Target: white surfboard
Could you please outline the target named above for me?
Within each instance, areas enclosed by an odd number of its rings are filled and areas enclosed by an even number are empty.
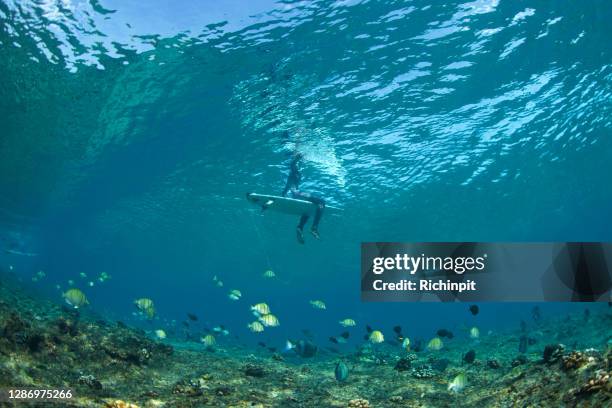
[[[263,208],[267,211],[272,211],[294,215],[314,215],[316,210],[316,205],[313,203],[308,201],[279,196],[253,193],[247,193],[246,197],[249,202]],[[336,213],[341,211],[341,209],[333,206],[325,205],[325,214],[330,213]]]

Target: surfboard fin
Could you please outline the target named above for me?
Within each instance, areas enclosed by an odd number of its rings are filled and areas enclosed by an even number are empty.
[[[261,210],[262,212],[266,210],[270,206],[274,203],[274,202],[275,201],[270,199],[262,205]]]

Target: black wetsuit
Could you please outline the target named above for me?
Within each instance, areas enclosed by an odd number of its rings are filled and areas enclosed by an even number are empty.
[[[311,193],[303,192],[299,190],[299,185],[301,181],[301,173],[299,167],[300,156],[295,156],[290,163],[290,170],[286,185],[282,193],[282,196],[286,196],[289,191],[291,194],[292,198],[308,201],[313,203],[317,206],[313,222],[311,229],[316,232],[325,207],[325,200]],[[305,214],[301,216],[298,227],[302,231],[310,216]]]

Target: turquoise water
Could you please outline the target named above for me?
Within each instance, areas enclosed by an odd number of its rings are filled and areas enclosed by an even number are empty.
[[[200,316],[199,328],[223,324],[248,345],[263,339],[278,344],[308,328],[322,341],[341,330],[336,321],[350,316],[359,322],[351,341],[360,341],[366,323],[390,333],[392,325],[401,324],[410,335],[428,337],[439,328],[478,324],[482,331],[517,327],[521,319],[530,319],[531,304],[485,304],[476,319],[467,312],[467,305],[415,304],[361,304],[359,297],[359,243],[366,241],[608,241],[611,229],[612,118],[611,10],[606,1],[572,2],[477,1],[467,2],[317,1],[313,2],[227,1],[202,6],[201,2],[43,1],[0,1],[0,217],[3,234],[1,264],[26,282],[40,269],[47,277],[30,285],[57,301],[71,278],[88,295],[93,311],[147,328],[179,326],[188,311]],[[322,218],[320,243],[307,235],[305,246],[295,242],[295,217],[260,212],[243,198],[247,191],[278,194],[284,186],[290,151],[304,153],[304,189],[319,192],[330,204],[343,208],[342,215]],[[249,304],[267,301],[282,324],[259,337],[248,332]],[[151,325],[132,315],[134,297],[154,298],[159,318]],[[544,317],[586,306],[541,305]],[[113,277],[90,288],[87,282],[104,271]],[[229,289],[240,289],[244,297],[235,303],[226,298]],[[326,311],[315,310],[307,303],[314,298],[327,302]],[[268,281],[260,275],[271,268],[278,278]],[[224,281],[223,289],[213,285],[214,274]]]

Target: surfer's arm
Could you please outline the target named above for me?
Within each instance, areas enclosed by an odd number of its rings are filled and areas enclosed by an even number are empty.
[[[282,196],[285,198],[290,188],[290,180],[288,179],[286,184],[282,192]]]
[[[285,197],[289,191],[297,190],[297,187],[298,183],[295,177],[291,177],[293,176],[291,174],[288,179],[284,189],[283,188],[282,196]]]
[[[300,156],[296,156],[291,162],[290,167],[290,172],[284,190],[283,188],[282,197],[286,196],[289,191],[293,189],[298,189],[300,178],[300,174],[298,164]]]

